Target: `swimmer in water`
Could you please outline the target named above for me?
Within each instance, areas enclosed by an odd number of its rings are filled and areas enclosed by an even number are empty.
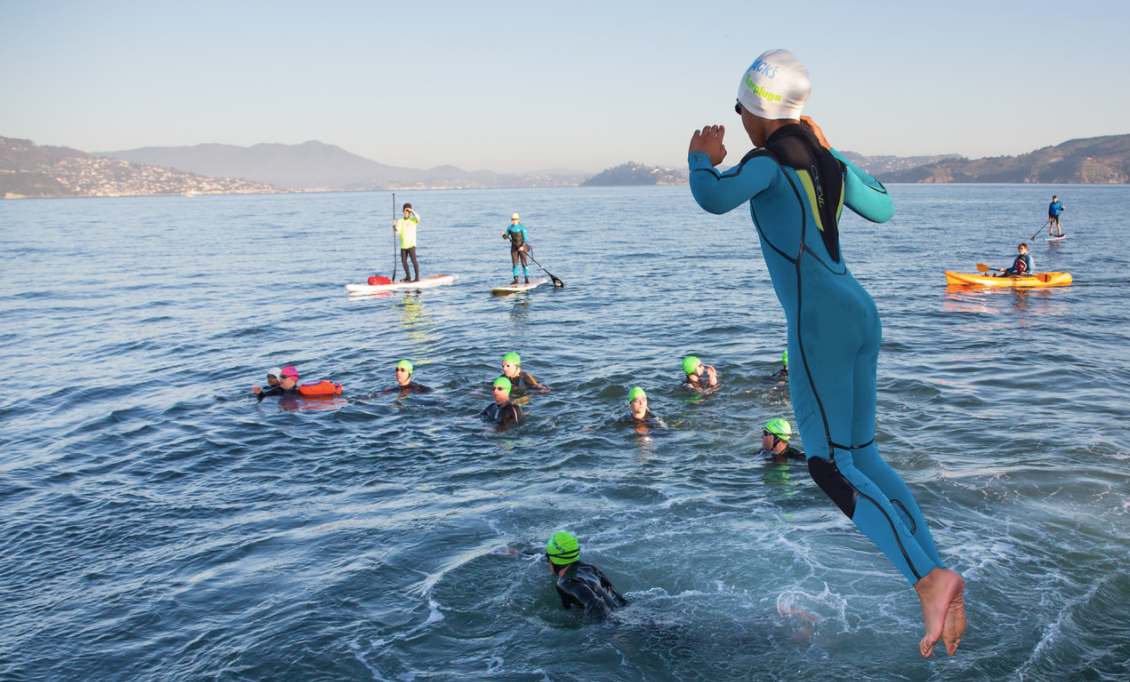
[[[738,165],[722,173],[715,169],[725,158],[724,126],[713,125],[694,132],[688,149],[689,183],[696,202],[709,213],[722,214],[748,203],[771,281],[786,315],[789,356],[799,365],[789,376],[790,394],[813,480],[895,565],[919,595],[925,628],[919,652],[929,658],[940,639],[951,656],[956,652],[966,626],[962,577],[944,566],[925,519],[906,484],[880,456],[875,441],[878,354],[881,341],[881,324],[875,303],[846,267],[840,248],[838,225],[843,205],[871,222],[886,222],[893,214],[893,204],[885,187],[831,148],[818,125],[800,114],[811,90],[807,69],[787,50],[771,50],[759,56],[741,77],[735,110],[755,147]]]
[[[596,566],[579,561],[579,544],[575,537],[567,532],[562,531],[554,534],[548,542],[546,548],[546,557],[550,570],[557,579],[556,588],[565,609],[576,606],[581,609],[586,620],[604,620],[616,609],[627,605],[628,601],[618,592],[604,573]]]
[[[268,396],[279,396],[283,398],[299,397],[299,392],[297,388],[297,383],[299,379],[299,374],[296,368],[292,366],[286,366],[282,370],[272,369],[271,372],[278,372],[278,383],[266,389],[254,385],[252,391],[257,395],[259,402]],[[267,380],[270,381],[270,373]]]
[[[281,368],[275,367],[269,370],[267,374],[267,381],[268,387],[272,388],[280,385],[281,381]]]
[[[639,387],[633,387],[628,394],[628,398],[630,409],[630,415],[624,419],[632,424],[636,433],[647,436],[652,428],[666,428],[666,424],[652,413],[648,407],[648,399],[644,390]]]
[[[479,414],[484,419],[495,423],[502,427],[506,427],[511,424],[520,425],[522,420],[522,410],[510,400],[510,393],[512,386],[510,380],[505,377],[498,377],[493,384],[493,394],[494,402],[482,410]]]
[[[683,359],[682,367],[686,376],[684,385],[699,391],[709,391],[717,388],[719,384],[716,369],[712,366],[706,366],[696,356],[688,356]]]
[[[416,383],[412,378],[414,367],[410,360],[405,359],[398,362],[395,369],[396,373],[397,386],[383,390],[384,393],[399,392],[401,397],[405,396],[411,393],[429,393],[433,389]]]
[[[786,349],[782,354],[782,359],[783,367],[772,375],[770,376],[773,378],[783,378],[787,379],[788,375],[788,352]]]
[[[791,426],[785,419],[777,418],[768,422],[762,430],[761,435],[761,454],[776,463],[784,463],[791,459],[805,461],[805,454],[792,447],[789,443],[792,432]]]
[[[519,390],[535,390],[541,392],[549,392],[550,390],[547,386],[538,383],[533,376],[521,369],[521,359],[518,353],[514,352],[509,352],[503,357],[502,364],[503,375],[510,380],[512,386],[512,390],[516,395]]]

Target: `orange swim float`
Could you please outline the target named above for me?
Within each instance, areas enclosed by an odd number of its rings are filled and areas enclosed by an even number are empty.
[[[298,386],[299,393],[304,397],[327,397],[341,395],[343,388],[341,384],[328,381],[328,380],[306,382]]]

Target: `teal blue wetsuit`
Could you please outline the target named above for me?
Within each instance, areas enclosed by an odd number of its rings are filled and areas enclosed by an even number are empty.
[[[525,250],[521,248],[527,242],[527,235],[526,228],[519,223],[514,223],[507,227],[504,236],[510,239],[511,243],[512,271],[516,279],[521,271],[527,279],[529,275],[529,270],[527,264],[527,255]]]
[[[912,585],[942,562],[927,525],[908,487],[879,454],[875,444],[876,378],[881,326],[875,303],[845,266],[839,250],[838,221],[844,205],[872,222],[886,222],[893,214],[893,204],[884,187],[837,152],[824,150],[809,131],[799,124],[789,124],[770,135],[765,148],[752,151],[735,167],[720,175],[701,151],[689,154],[690,184],[697,203],[710,213],[723,214],[748,201],[775,291],[786,315],[788,330],[789,382],[794,411],[807,452],[808,467],[815,482],[891,560]]]

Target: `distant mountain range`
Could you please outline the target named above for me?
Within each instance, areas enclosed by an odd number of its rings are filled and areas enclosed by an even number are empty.
[[[189,195],[204,194],[267,193],[278,191],[266,184],[237,180],[216,179],[144,164],[134,164],[123,160],[102,158],[66,147],[40,146],[28,140],[0,137],[0,198],[31,198],[97,196],[139,196],[181,194]]]
[[[261,144],[248,147],[214,144],[185,147],[152,147],[133,150],[90,154],[65,147],[39,146],[28,140],[0,137],[0,198],[273,192],[298,191],[593,186],[686,184],[685,171],[626,163],[595,175],[559,168],[526,174],[504,174],[491,171],[467,171],[447,165],[425,170],[385,165],[317,141],[297,145]],[[1130,182],[1130,134],[1073,140],[1014,157],[995,157],[972,160],[955,155],[905,157],[871,156],[844,151],[846,158],[887,183],[1030,183],[1073,184]]]
[[[595,176],[584,181],[581,186],[632,186],[655,185],[670,185],[689,184],[686,175],[681,172],[629,162],[606,170]]]
[[[1125,184],[1130,181],[1130,135],[1116,135],[1072,140],[1017,156],[991,157],[973,160],[962,157],[944,159],[918,167],[877,174],[880,181],[894,183],[1033,183],[1056,184]]]
[[[398,189],[537,187],[572,186],[580,184],[589,173],[559,169],[525,174],[504,174],[491,171],[465,171],[449,164],[425,170],[385,165],[351,153],[337,146],[310,141],[298,145],[260,144],[249,147],[215,144],[204,144],[187,147],[151,147],[121,151],[96,152],[100,155],[217,177],[248,179],[292,190],[343,190],[348,191]]]

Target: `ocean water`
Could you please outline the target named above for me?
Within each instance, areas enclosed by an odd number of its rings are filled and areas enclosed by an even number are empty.
[[[957,657],[920,657],[921,617],[914,591],[811,481],[803,464],[772,465],[755,456],[760,426],[772,417],[792,418],[788,387],[766,378],[778,368],[786,331],[746,209],[716,218],[698,210],[686,187],[403,192],[420,212],[419,255],[424,274],[457,273],[458,284],[424,291],[351,299],[342,285],[392,271],[391,197],[384,193],[0,201],[0,355],[7,387],[0,405],[0,680],[1119,680],[1130,678],[1130,344],[1129,187],[893,186],[898,216],[885,226],[845,217],[842,249],[853,272],[875,298],[884,323],[876,441],[922,505],[946,563],[965,576],[969,626]],[[560,528],[578,535],[584,560],[600,565],[631,602],[613,623],[587,624],[561,606],[539,551]],[[1038,230],[1053,192],[1064,199],[1067,241],[1033,246],[1037,269],[1072,272],[1071,287],[1025,291],[946,290],[942,271],[1008,266],[1019,242]],[[477,420],[504,353],[514,350],[551,392],[531,397],[524,426],[502,433]],[[508,246],[499,235],[512,211],[521,212],[538,260],[567,286],[493,298],[488,288],[510,279]],[[344,383],[340,400],[257,403],[250,390],[273,365]],[[690,352],[719,368],[722,391],[694,398],[679,388],[681,357]],[[641,434],[624,422],[628,389],[642,385],[666,427]],[[434,392],[402,400],[385,392],[402,357]]]

